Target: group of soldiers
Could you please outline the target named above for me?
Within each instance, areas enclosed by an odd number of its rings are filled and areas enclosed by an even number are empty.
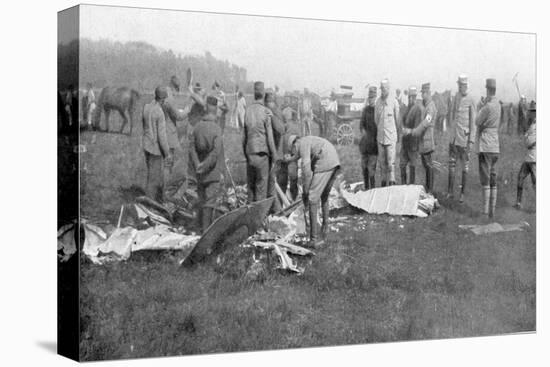
[[[329,193],[340,170],[340,161],[335,147],[326,139],[306,133],[287,100],[279,107],[276,92],[270,89],[266,90],[263,82],[254,82],[254,101],[247,106],[243,94],[237,99],[238,119],[242,125],[242,147],[246,160],[248,202],[257,202],[274,196],[272,214],[280,213],[282,208],[276,190],[286,193],[288,188],[292,201],[298,200],[298,163],[302,172],[302,200],[308,214],[310,244],[314,247],[323,246],[327,231],[329,209],[328,204]],[[189,138],[189,164],[196,179],[200,203],[198,220],[204,232],[215,218],[215,208],[222,189],[221,181],[227,168],[224,155],[223,133],[228,106],[220,87],[216,82],[208,95],[198,83],[187,85],[191,103],[183,109],[175,108],[174,93],[180,90],[179,79],[174,76],[167,87],[156,87],[154,100],[143,107],[143,145],[147,170],[147,193],[161,203],[167,195],[174,194],[185,178],[171,176],[170,171],[174,161],[174,155],[181,149],[180,137]],[[380,82],[380,97],[375,86],[370,87],[360,122],[361,139],[359,144],[365,190],[376,187],[376,165],[380,166],[381,186],[396,185],[395,168],[397,145],[401,140],[399,163],[402,184],[414,184],[416,180],[416,168],[420,159],[424,168],[426,191],[433,193],[435,175],[433,158],[435,147],[434,126],[438,112],[432,97],[430,82],[422,84],[420,91],[421,101],[417,101],[418,89],[411,86],[407,91],[408,103],[400,113],[400,101],[390,96],[390,82],[386,78]],[[501,108],[496,98],[496,79],[487,79],[485,104],[478,112],[474,100],[468,93],[468,78],[463,74],[457,79],[458,91],[452,100],[448,118],[449,124],[448,197],[454,198],[457,166],[461,169],[459,201],[463,203],[470,164],[470,155],[477,142],[480,178],[483,196],[483,212],[490,217],[494,215],[497,196],[496,168],[499,156],[499,128]],[[521,207],[523,181],[529,174],[535,186],[536,174],[535,140],[536,105],[530,105],[528,118],[529,124],[525,137],[527,156],[518,176],[517,206]],[[189,120],[182,132],[177,121]],[[320,229],[317,219],[319,208],[322,214],[322,223]],[[164,182],[165,170],[169,170],[168,181]]]
[[[366,106],[363,110],[360,124],[361,138],[359,146],[362,159],[362,169],[365,189],[374,188],[376,167],[380,165],[381,179],[381,186],[396,185],[395,166],[397,144],[401,138],[400,163],[401,184],[415,184],[416,168],[420,158],[425,172],[425,189],[433,193],[435,176],[433,155],[435,148],[434,124],[437,118],[438,111],[432,97],[429,83],[421,84],[421,102],[417,101],[418,92],[416,87],[409,87],[408,92],[408,103],[401,112],[398,98],[390,98],[390,82],[386,79],[380,83],[380,97],[377,98],[377,88],[373,86],[369,88]],[[499,128],[501,120],[501,105],[496,99],[496,79],[486,79],[486,97],[478,112],[474,100],[468,93],[468,79],[466,75],[460,75],[457,81],[458,91],[451,100],[447,118],[449,125],[448,176],[447,197],[453,200],[455,193],[455,183],[457,167],[461,168],[459,201],[463,203],[470,166],[470,156],[475,143],[477,144],[479,171],[483,197],[483,213],[490,217],[494,215],[497,198],[497,176],[496,165],[500,154],[499,137]],[[536,105],[533,101],[529,107],[525,127],[524,136],[527,153],[518,177],[517,196],[517,208],[521,206],[524,179],[530,174],[534,187],[536,183]]]
[[[340,166],[338,155],[333,145],[327,140],[316,136],[304,135],[293,109],[286,102],[282,110],[276,101],[276,91],[265,89],[263,82],[255,82],[254,87],[254,101],[249,105],[239,96],[237,106],[238,119],[242,119],[242,146],[247,165],[248,201],[254,202],[275,196],[271,212],[277,214],[282,210],[281,202],[276,193],[277,185],[283,193],[289,190],[292,201],[298,197],[298,162],[300,160],[303,174],[302,189],[302,199],[309,211],[310,237],[313,246],[321,246],[328,227],[328,196]],[[163,202],[177,192],[186,178],[171,173],[175,155],[181,152],[181,138],[189,139],[189,174],[196,178],[199,199],[198,220],[202,231],[206,230],[215,218],[217,202],[223,188],[221,184],[226,168],[223,143],[223,133],[228,107],[223,93],[216,82],[210,93],[204,93],[199,83],[189,84],[188,89],[191,103],[181,110],[175,106],[174,95],[181,90],[179,79],[173,75],[168,86],[160,86],[155,89],[154,100],[143,107],[143,146],[147,171],[146,193],[156,201]],[[323,225],[318,229],[317,214],[320,207],[323,214]],[[184,124],[177,122],[186,120]]]

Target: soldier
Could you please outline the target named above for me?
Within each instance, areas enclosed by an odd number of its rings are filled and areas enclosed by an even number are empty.
[[[143,109],[143,146],[147,171],[146,193],[151,198],[159,202],[163,202],[164,186],[163,164],[170,166],[173,158],[170,150],[166,128],[165,115],[162,108],[164,102],[168,95],[165,87],[157,87],[155,90],[155,99],[150,103],[145,105]]]
[[[518,136],[522,136],[526,131],[528,109],[526,96],[525,95],[521,95],[520,100],[518,104],[518,109],[517,128],[517,132]]]
[[[240,129],[244,127],[244,122],[246,106],[246,101],[244,95],[242,91],[238,91],[237,102],[237,127]]]
[[[407,166],[409,166],[410,174],[408,184],[415,184],[415,172],[419,157],[419,138],[411,135],[407,135],[402,137],[400,160],[401,182],[403,185],[407,184]],[[417,88],[413,86],[408,89],[408,106],[406,106],[402,114],[402,121],[401,119],[402,128],[414,129],[422,122],[423,116],[423,110],[422,103],[417,103]]]
[[[245,119],[243,146],[247,163],[248,197],[249,202],[259,201],[267,198],[268,188],[268,184],[271,168],[271,164],[275,163],[278,159],[277,153],[273,137],[272,118],[273,114],[264,104],[264,83],[260,81],[254,82],[254,94],[255,102],[246,108]]]
[[[213,221],[214,210],[220,193],[220,182],[224,165],[222,132],[218,122],[219,118],[217,115],[218,103],[218,98],[209,95],[206,99],[206,113],[194,128],[191,136],[190,147],[190,154],[197,177],[197,193],[199,197],[200,204],[199,211],[199,222],[203,234]]]
[[[184,161],[186,157],[183,153],[183,150],[180,141],[181,137],[186,138],[187,123],[182,125],[181,122],[185,120],[191,108],[187,106],[183,109],[179,109],[176,105],[175,94],[180,91],[180,82],[176,75],[171,77],[169,84],[166,88],[168,96],[162,105],[165,116],[167,134],[171,157],[175,158],[177,152]],[[166,187],[166,199],[174,199],[174,197],[186,180],[186,176],[184,171],[180,171],[175,173],[173,168],[174,160],[171,165],[167,165],[165,174],[167,178]],[[180,121],[180,126],[177,125]]]
[[[517,190],[517,197],[516,208],[521,209],[522,205],[523,181],[530,175],[534,190],[536,193],[536,103],[532,102],[529,108],[529,126],[524,136],[524,141],[527,148],[527,153],[521,167],[518,175]]]
[[[282,113],[276,103],[276,95],[272,90],[265,93],[265,104],[272,114],[272,118],[273,138],[278,157],[283,157],[283,137],[285,133],[285,126]],[[280,166],[279,163],[275,164],[275,162],[270,162],[270,166],[274,168],[270,172],[268,187],[268,197],[276,197],[272,209],[272,213],[278,213],[281,209],[281,203],[277,198],[275,184]]]
[[[483,213],[493,218],[495,210],[497,197],[496,166],[499,156],[499,126],[501,109],[499,104],[495,97],[496,91],[496,79],[486,79],[486,92],[487,94],[485,106],[480,110],[476,120],[478,145],[479,173],[481,183],[483,191]]]
[[[359,143],[359,148],[361,156],[361,164],[365,190],[375,188],[375,176],[378,157],[377,128],[374,116],[375,112],[375,106],[377,94],[377,86],[370,86],[368,93],[367,104],[363,109],[360,122],[361,139]]]
[[[301,121],[303,126],[303,134],[304,136],[312,134],[311,129],[311,124],[313,120],[312,100],[308,89],[304,87],[304,93],[301,101],[300,110]]]
[[[474,99],[468,95],[468,79],[466,75],[460,75],[457,81],[458,87],[458,91],[452,101],[448,112],[449,130],[450,137],[449,142],[448,184],[448,198],[454,198],[454,185],[456,173],[457,160],[462,167],[462,172],[460,196],[459,201],[463,202],[469,168],[470,154],[475,138],[475,117],[476,105]]]
[[[290,135],[288,144],[291,147],[292,155],[285,157],[287,161],[296,161],[301,158],[302,176],[302,199],[306,210],[309,210],[310,234],[310,246],[317,248],[324,245],[328,228],[329,207],[328,202],[329,195],[332,187],[340,168],[340,161],[336,150],[332,144],[327,140],[323,138],[315,136],[306,136],[299,138],[295,135]],[[322,215],[321,239],[319,239],[319,231],[317,219],[318,208],[321,203]]]
[[[437,115],[437,110],[434,102],[431,96],[430,83],[426,83],[422,85],[421,94],[422,92],[423,108],[422,121],[415,129],[403,128],[403,136],[410,134],[414,137],[420,137],[420,149],[421,159],[425,172],[425,187],[427,192],[433,193],[434,187],[434,172],[433,159],[432,155],[435,149],[434,134],[434,125]]]
[[[292,200],[295,201],[298,196],[298,166],[296,161],[287,162],[283,160],[280,162],[277,177],[277,183],[285,194],[288,188]],[[296,119],[296,111],[291,106],[290,96],[285,96],[285,107],[282,112],[284,125],[285,125],[285,133],[282,142],[282,151],[283,155],[291,155],[291,148],[288,144],[288,136],[295,135],[301,138],[301,129],[299,124]]]
[[[388,79],[383,79],[380,86],[381,91],[381,95],[377,100],[375,106],[375,112],[374,116],[377,127],[378,157],[380,163],[382,179],[382,186],[391,185],[395,185],[395,164],[396,146],[398,138],[397,132],[398,128],[399,106],[397,102],[394,98],[389,98],[390,85]]]

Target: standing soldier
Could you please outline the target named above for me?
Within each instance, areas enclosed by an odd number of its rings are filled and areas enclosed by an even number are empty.
[[[289,191],[293,202],[298,198],[298,166],[296,161],[287,162],[283,160],[280,162],[277,177],[277,181],[282,191],[286,193],[287,187]],[[285,107],[282,112],[284,125],[285,125],[285,133],[282,142],[282,149],[283,155],[291,155],[291,148],[288,143],[289,136],[294,135],[301,137],[302,132],[296,116],[297,116],[296,111],[291,106],[291,96],[285,96]]]
[[[237,104],[237,127],[240,129],[244,127],[244,122],[246,106],[246,101],[244,95],[242,91],[239,91],[238,94],[237,99],[238,97]]]
[[[181,122],[185,120],[190,110],[189,106],[182,109],[177,108],[176,104],[175,95],[180,89],[180,82],[176,75],[171,77],[169,84],[166,88],[168,96],[162,105],[165,116],[167,136],[170,150],[170,154],[174,159],[171,163],[171,165],[167,165],[165,174],[167,178],[166,187],[166,198],[173,199],[176,194],[182,185],[186,180],[186,176],[184,170],[175,175],[173,165],[175,162],[176,152],[185,161],[185,157],[180,141],[180,137],[186,137],[187,123],[183,125],[178,126],[178,122]],[[183,166],[185,166],[185,162],[183,162]]]
[[[221,129],[218,123],[217,109],[218,99],[213,96],[208,96],[206,100],[207,104],[206,113],[201,120],[194,128],[191,135],[190,148],[191,163],[193,164],[197,177],[197,193],[200,201],[199,214],[199,222],[203,234],[214,220],[214,211],[217,199],[220,193],[220,182],[222,174],[223,160],[223,145]]]
[[[415,129],[404,128],[403,131],[404,136],[410,134],[414,137],[419,137],[421,146],[420,149],[421,159],[425,172],[425,183],[426,191],[433,194],[434,186],[434,172],[433,159],[432,155],[435,149],[434,134],[434,125],[437,115],[437,110],[434,102],[431,96],[430,83],[424,83],[421,90],[423,102],[423,108],[422,121]]]
[[[164,188],[163,164],[170,166],[173,159],[170,150],[166,128],[165,115],[162,108],[163,104],[168,95],[165,87],[157,87],[155,90],[155,100],[150,103],[145,105],[143,109],[143,140],[142,142],[144,151],[147,170],[147,176],[146,191],[148,196],[158,202],[163,202]]]
[[[265,93],[265,104],[272,114],[272,118],[273,138],[278,157],[282,157],[283,143],[283,137],[285,133],[285,126],[282,113],[276,102],[276,95],[272,90]],[[275,197],[274,203],[272,209],[272,213],[277,213],[282,209],[281,203],[277,198],[275,186],[275,182],[277,182],[277,177],[280,166],[278,163],[271,161],[269,166],[273,167],[270,171],[268,186],[268,197]]]
[[[390,85],[388,79],[383,79],[380,86],[381,91],[381,95],[377,100],[375,106],[375,120],[377,128],[378,155],[380,163],[382,179],[382,187],[395,184],[395,163],[396,147],[398,136],[397,131],[398,127],[399,107],[397,100],[393,98],[389,98]]]
[[[306,87],[304,90],[304,94],[301,101],[301,106],[300,114],[301,120],[303,127],[303,136],[311,135],[311,124],[313,120],[312,101],[309,91]]]
[[[290,135],[288,144],[291,147],[292,155],[285,157],[287,161],[296,161],[301,158],[302,176],[302,197],[305,209],[309,209],[310,235],[310,246],[317,248],[324,244],[328,228],[329,207],[328,199],[332,187],[340,168],[340,161],[336,150],[332,144],[327,140],[323,138],[315,136],[306,136],[299,138],[294,135]],[[317,219],[319,204],[321,204],[322,216],[321,239],[319,239],[319,231]]]
[[[522,136],[526,131],[528,107],[527,104],[527,100],[525,96],[526,95],[521,95],[520,100],[518,104],[517,130],[517,132],[518,136]]]
[[[536,193],[536,105],[533,101],[529,108],[529,126],[524,136],[524,141],[527,148],[527,153],[521,167],[518,175],[517,190],[517,197],[516,208],[521,209],[522,205],[523,181],[530,175],[534,190]]]
[[[450,127],[448,175],[448,198],[454,198],[454,185],[456,173],[457,160],[462,167],[462,172],[460,196],[460,202],[464,202],[464,196],[469,168],[470,154],[475,138],[475,115],[476,107],[474,99],[468,95],[468,80],[466,75],[460,75],[457,82],[458,86],[458,91],[452,100],[448,114],[447,122],[449,120]]]
[[[493,218],[495,210],[497,197],[496,166],[499,156],[499,126],[501,109],[499,103],[496,99],[496,79],[486,79],[486,92],[487,94],[485,106],[480,110],[476,120],[478,143],[479,174],[483,192],[483,213]]]
[[[402,137],[400,160],[401,182],[403,185],[407,184],[407,166],[409,166],[410,174],[408,184],[415,184],[415,171],[419,156],[419,138],[411,135],[407,135]],[[413,129],[420,125],[423,119],[423,110],[422,103],[417,103],[416,99],[417,95],[417,88],[413,86],[408,89],[408,104],[403,111],[401,123],[403,129]]]
[[[359,148],[361,156],[361,164],[365,190],[375,188],[375,176],[378,157],[377,128],[374,115],[375,113],[375,106],[377,94],[377,86],[370,86],[368,93],[367,104],[363,109],[360,122],[361,139],[359,143]]]
[[[83,101],[83,117],[85,124],[88,129],[96,130],[94,125],[92,127],[92,118],[94,114],[95,108],[96,110],[95,96],[92,85],[91,83],[87,83],[86,89],[84,93]]]
[[[248,198],[249,202],[259,201],[267,198],[268,188],[268,182],[271,170],[270,163],[274,163],[278,158],[273,136],[272,119],[272,113],[264,104],[264,83],[260,81],[254,82],[254,103],[247,107],[245,115],[245,120],[243,146],[247,162]]]

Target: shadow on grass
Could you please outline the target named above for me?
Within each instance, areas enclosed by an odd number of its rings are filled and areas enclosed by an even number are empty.
[[[57,342],[55,341],[38,341],[37,340],[36,345],[40,347],[46,351],[55,354],[57,354]]]

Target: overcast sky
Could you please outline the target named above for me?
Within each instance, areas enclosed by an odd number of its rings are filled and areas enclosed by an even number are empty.
[[[362,96],[366,84],[378,84],[382,78],[389,78],[393,89],[431,82],[433,90],[456,89],[457,74],[465,73],[469,76],[471,93],[476,97],[484,93],[484,79],[491,76],[497,79],[497,95],[504,100],[517,100],[517,92],[511,78],[519,71],[519,86],[529,99],[535,99],[535,62],[536,40],[534,35],[513,33],[478,31],[325,21],[157,10],[93,6],[86,5],[81,7],[80,29],[82,37],[120,41],[144,41],[163,49],[171,49],[177,54],[202,54],[208,50],[217,58],[229,61],[247,69],[249,80],[263,80],[269,86],[276,84],[287,90],[309,88],[323,95],[342,84],[352,85],[355,93]]]

